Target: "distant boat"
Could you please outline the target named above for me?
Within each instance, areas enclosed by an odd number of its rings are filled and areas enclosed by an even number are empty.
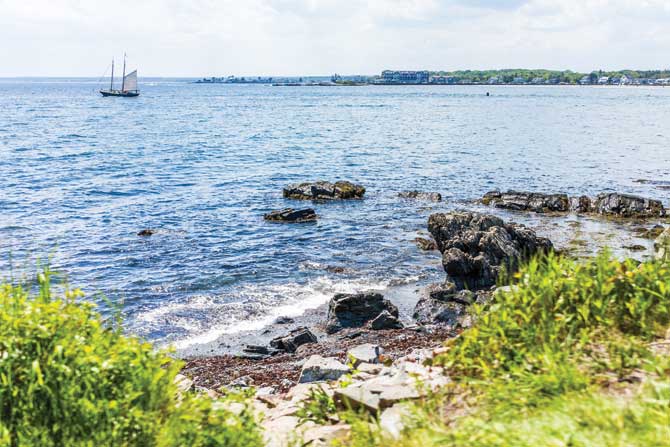
[[[137,69],[127,75],[125,74],[126,66],[126,57],[124,53],[123,75],[121,89],[114,89],[114,60],[112,60],[112,66],[110,88],[106,90],[105,89],[99,90],[103,97],[113,96],[116,97],[135,97],[139,96],[140,92],[138,88],[137,75]]]

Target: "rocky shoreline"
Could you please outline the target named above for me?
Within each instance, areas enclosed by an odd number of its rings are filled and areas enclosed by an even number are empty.
[[[340,402],[363,407],[376,413],[395,408],[396,404],[415,395],[418,390],[408,386],[407,367],[432,384],[440,387],[440,378],[431,370],[420,366],[423,358],[439,349],[444,340],[455,336],[472,324],[471,305],[487,303],[496,291],[497,280],[502,271],[513,272],[521,262],[537,254],[547,254],[557,250],[551,240],[537,235],[533,229],[484,212],[452,211],[430,214],[426,227],[432,238],[416,238],[419,249],[438,251],[445,274],[444,281],[409,292],[411,305],[401,313],[393,302],[374,290],[334,295],[327,304],[296,318],[280,318],[258,337],[248,337],[244,352],[219,355],[199,355],[188,357],[182,372],[186,377],[188,387],[215,394],[222,389],[255,387],[260,408],[270,425],[284,418],[278,425],[288,432],[297,428],[295,414],[296,394],[306,397],[300,386],[316,382],[331,382],[346,374],[354,373],[356,387],[344,392],[331,385],[324,385]],[[482,204],[508,210],[552,214],[583,213],[591,216],[612,217],[641,223],[664,217],[666,212],[660,201],[616,193],[602,194],[593,199],[583,196],[571,198],[564,194],[549,194],[510,191],[503,193],[496,191],[485,194]],[[366,188],[347,182],[318,182],[287,186],[283,196],[293,199],[315,201],[362,199]],[[640,237],[655,238],[660,252],[670,239],[670,231],[657,223],[650,228],[638,226]],[[291,208],[266,215],[267,220],[284,221],[285,216],[297,215],[296,223],[313,221],[317,214],[312,208],[298,214]],[[399,198],[435,202],[442,200],[440,194],[410,191],[399,194]],[[383,383],[377,388],[368,388],[369,383]],[[274,408],[286,409],[277,415]],[[357,368],[363,364],[363,373]]]

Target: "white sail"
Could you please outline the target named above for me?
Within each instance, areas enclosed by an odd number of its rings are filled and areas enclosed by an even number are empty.
[[[131,91],[138,90],[137,75],[137,70],[135,70],[124,77],[124,81],[123,86],[124,91]]]

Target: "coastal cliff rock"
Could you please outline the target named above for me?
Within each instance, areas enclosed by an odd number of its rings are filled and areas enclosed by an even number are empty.
[[[455,212],[446,214],[439,213],[429,216],[428,229],[433,236],[442,255],[442,262],[449,281],[454,283],[458,290],[464,289],[475,290],[489,288],[495,284],[501,268],[515,269],[520,261],[539,252],[547,252],[553,249],[553,245],[548,239],[537,236],[534,231],[518,224],[506,224],[502,219],[491,215],[467,212]]]
[[[603,193],[592,199],[586,196],[570,197],[564,194],[546,194],[542,193],[509,191],[505,192],[492,191],[485,194],[481,200],[483,204],[505,209],[536,212],[536,213],[573,211],[579,213],[587,213],[626,218],[649,218],[665,216],[665,209],[660,201],[632,195],[617,193]]]
[[[316,220],[317,216],[314,210],[310,208],[298,210],[291,208],[285,208],[287,209],[273,211],[264,215],[264,220],[276,222],[296,223],[307,222],[311,222]]]
[[[397,307],[387,300],[380,293],[357,293],[355,294],[336,294],[330,301],[328,311],[328,317],[326,329],[327,333],[332,334],[344,328],[361,327],[374,320],[378,317],[386,310],[390,317],[397,319],[399,314]],[[391,324],[385,316],[386,324]]]
[[[513,191],[511,190],[506,192],[492,191],[485,194],[482,200],[482,203],[500,208],[516,210],[522,210],[533,211],[538,213],[553,212],[566,212],[570,210],[570,200],[566,194],[548,194],[520,191]]]
[[[362,199],[365,193],[365,187],[346,181],[339,181],[333,184],[325,181],[319,181],[315,182],[307,182],[289,185],[283,189],[283,196],[290,199],[309,200],[326,200],[349,199]]]
[[[441,194],[436,192],[423,192],[414,190],[412,191],[403,191],[398,194],[398,197],[406,199],[412,199],[428,201],[437,202],[441,202],[442,198]]]
[[[593,212],[604,215],[620,217],[635,217],[639,218],[658,217],[663,217],[665,214],[665,210],[662,204],[659,200],[650,199],[632,195],[615,193],[605,193],[597,196],[593,203]]]

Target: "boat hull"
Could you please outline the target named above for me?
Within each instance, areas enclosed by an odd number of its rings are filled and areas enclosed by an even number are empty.
[[[101,95],[104,97],[135,97],[139,96],[139,91],[131,91],[109,90],[100,90]]]

